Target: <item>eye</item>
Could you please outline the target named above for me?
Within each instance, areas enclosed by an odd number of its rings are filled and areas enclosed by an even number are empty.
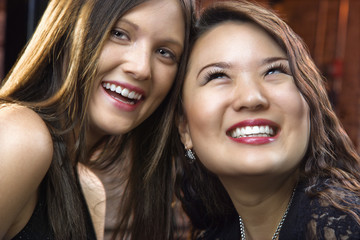
[[[216,70],[212,70],[208,72],[207,72],[204,78],[206,83],[213,80],[217,79],[221,79],[228,78],[228,76],[225,72],[224,70],[218,69],[214,69]]]
[[[266,69],[265,75],[280,74],[284,74],[291,75],[291,73],[289,67],[284,65],[285,64],[279,63],[275,63],[271,65],[270,65],[267,70]]]
[[[126,41],[130,40],[130,38],[125,32],[121,30],[114,29],[112,30],[111,30],[110,34],[112,38],[120,40],[128,40]]]
[[[177,59],[174,53],[171,51],[165,48],[161,48],[156,51],[161,57],[174,61],[172,62],[177,62]]]

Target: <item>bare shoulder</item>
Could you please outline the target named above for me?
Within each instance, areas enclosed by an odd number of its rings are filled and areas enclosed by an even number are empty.
[[[32,213],[36,200],[36,192],[52,161],[53,149],[52,139],[47,127],[39,115],[30,109],[22,106],[14,105],[0,105],[0,190],[1,194],[0,201],[0,219],[7,219],[0,225],[0,239],[9,234],[9,231],[16,231],[25,225]]]
[[[7,105],[0,108],[0,145],[1,153],[8,152],[11,154],[19,154],[26,153],[26,156],[33,154],[38,157],[40,162],[44,158],[46,159],[53,154],[52,138],[46,125],[39,115],[29,108],[17,105]],[[17,150],[16,152],[10,151],[11,150]],[[5,145],[8,148],[3,149]]]
[[[78,167],[79,179],[90,213],[97,237],[98,240],[104,239],[105,218],[106,204],[106,194],[104,186],[99,178],[91,169],[80,163],[79,162]]]

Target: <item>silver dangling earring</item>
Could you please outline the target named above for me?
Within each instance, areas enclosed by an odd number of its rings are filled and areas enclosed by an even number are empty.
[[[194,154],[191,149],[189,149],[185,148],[185,156],[189,159],[189,163],[192,164],[196,159],[195,155]]]

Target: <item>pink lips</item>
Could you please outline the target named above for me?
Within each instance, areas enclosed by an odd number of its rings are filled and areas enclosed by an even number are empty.
[[[119,84],[118,82],[112,81],[105,81],[100,84],[107,83],[114,84],[123,88],[125,88],[131,91],[134,91],[142,95],[142,98],[134,103],[136,104],[131,104],[125,101],[121,101],[120,98],[121,98],[119,94],[119,98],[116,98],[108,93],[103,87],[101,87],[103,92],[104,92],[112,104],[118,109],[130,112],[134,111],[144,99],[145,94],[144,90],[143,90],[139,88],[125,83]]]
[[[272,121],[265,119],[249,119],[251,120],[246,120],[233,125],[227,130],[227,134],[230,139],[236,142],[245,144],[258,145],[270,143],[276,140],[280,132],[278,124],[277,124]],[[236,138],[232,137],[229,133],[235,129],[238,128],[248,127],[247,126],[253,127],[254,126],[268,126],[272,128],[275,132],[275,135],[270,137],[266,136],[247,136]]]

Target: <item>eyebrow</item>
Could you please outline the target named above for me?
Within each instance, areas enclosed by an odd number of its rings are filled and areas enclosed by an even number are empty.
[[[139,28],[140,27],[136,24],[132,22],[122,18],[116,23],[116,25],[122,22],[127,24],[131,26],[135,29],[138,30]]]
[[[231,64],[227,62],[215,62],[217,63],[212,63],[208,64],[201,68],[197,75],[197,78],[201,73],[201,72],[205,70],[207,68],[211,67],[215,67],[225,69],[231,68],[232,64]],[[266,58],[261,61],[261,65],[264,65],[278,61],[288,61],[288,58],[286,57],[268,57],[270,58]]]
[[[140,29],[139,25],[136,24],[126,19],[121,18],[116,24],[116,25],[123,22],[124,23],[129,25],[135,29],[136,31]],[[182,49],[183,49],[183,45],[182,43],[171,38],[167,38],[169,39],[165,39],[161,41],[165,42],[169,44],[173,44],[176,45]]]
[[[226,62],[217,62],[215,63],[211,63],[206,65],[200,69],[197,75],[197,78],[201,73],[201,72],[205,70],[207,68],[211,67],[215,67],[225,69],[227,69],[231,67],[231,64]]]
[[[262,60],[261,65],[264,65],[278,61],[288,61],[288,58],[286,57],[268,57],[270,58],[266,58]]]

